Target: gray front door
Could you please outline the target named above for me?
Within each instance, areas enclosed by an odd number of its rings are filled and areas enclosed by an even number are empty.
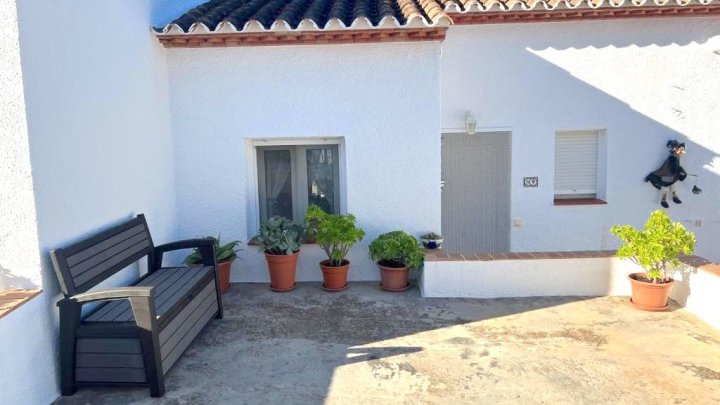
[[[444,238],[444,251],[451,253],[492,252],[508,252],[510,248],[510,204],[511,132],[491,132],[472,135],[462,134],[443,134],[442,139],[442,178],[443,182],[442,201],[442,234]]]

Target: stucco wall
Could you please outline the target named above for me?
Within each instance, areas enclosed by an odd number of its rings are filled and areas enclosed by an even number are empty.
[[[41,285],[35,209],[27,129],[21,66],[17,14],[14,0],[0,0],[0,82],[2,86],[0,93],[0,174],[0,205],[2,213],[0,215],[0,288],[31,288]]]
[[[57,310],[54,304],[60,297],[58,284],[48,257],[49,249],[63,246],[140,212],[146,213],[155,242],[163,242],[173,238],[175,222],[173,162],[164,50],[150,32],[152,4],[151,0],[135,1],[91,1],[58,2],[47,0],[19,1],[20,47],[37,218],[37,240],[42,260],[36,268],[44,291],[39,297],[0,322],[3,338],[2,344],[9,348],[0,354],[0,363],[28,363],[33,372],[3,374],[2,398],[12,404],[50,403],[58,395]],[[138,269],[136,265],[118,275],[107,284],[116,284],[137,276]],[[6,324],[18,326],[6,333]],[[32,338],[21,338],[26,333],[32,334]]]
[[[248,194],[248,140],[260,138],[293,138],[338,137],[343,139],[347,210],[357,216],[359,225],[367,231],[366,240],[353,251],[350,278],[354,280],[378,279],[377,270],[367,257],[367,244],[381,232],[402,229],[415,234],[440,227],[440,148],[439,43],[434,43],[385,44],[169,50],[169,62],[172,120],[175,149],[179,233],[187,237],[221,232],[224,238],[236,238],[246,241],[256,232],[247,217],[246,204],[258,196]],[[263,281],[268,278],[264,263],[254,247],[248,247],[234,266],[232,281]],[[321,257],[314,247],[305,247],[298,280],[317,280],[321,278],[317,262]]]
[[[618,223],[642,224],[651,210],[659,208],[659,193],[642,179],[658,167],[667,156],[665,142],[675,137],[686,142],[688,152],[682,163],[688,172],[700,174],[701,197],[691,194],[692,177],[679,187],[683,205],[670,207],[669,214],[698,235],[698,255],[720,261],[717,241],[720,225],[720,122],[716,119],[720,101],[720,20],[699,18],[664,19],[468,26],[451,27],[442,48],[442,131],[453,132],[463,127],[464,110],[474,110],[480,128],[513,130],[512,217],[523,220],[523,228],[512,228],[512,249],[516,251],[589,250],[615,248],[616,242],[608,232],[609,227]],[[607,134],[607,206],[553,207],[554,132],[563,129],[605,129]],[[522,176],[539,176],[539,188],[522,188]]]

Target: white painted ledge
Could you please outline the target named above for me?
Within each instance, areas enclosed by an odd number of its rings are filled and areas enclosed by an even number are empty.
[[[419,278],[420,289],[423,297],[474,298],[533,297],[544,296],[629,296],[632,292],[627,278],[627,274],[643,271],[640,267],[629,261],[611,257],[595,257],[591,258],[519,259],[509,260],[455,260],[427,261]],[[718,265],[696,267],[684,266],[683,271],[675,274],[676,281],[671,290],[671,298],[686,310],[716,328],[720,329],[720,273],[712,270]]]

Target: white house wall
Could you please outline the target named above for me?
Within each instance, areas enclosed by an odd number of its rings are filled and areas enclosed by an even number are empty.
[[[451,26],[442,47],[442,128],[447,133],[462,128],[465,110],[474,110],[479,127],[511,129],[513,133],[512,188],[512,218],[522,220],[523,227],[512,229],[512,250],[518,251],[613,249],[617,243],[608,231],[610,226],[620,223],[642,224],[651,210],[659,208],[659,193],[642,178],[658,167],[667,156],[665,141],[676,138],[687,143],[687,154],[681,161],[688,172],[701,175],[700,186],[705,192],[699,196],[689,193],[695,179],[689,177],[679,188],[683,205],[671,205],[669,212],[673,219],[684,222],[699,238],[698,254],[718,261],[717,236],[720,232],[720,122],[716,119],[720,104],[720,23],[717,18],[665,19],[461,26]],[[555,130],[602,129],[607,133],[607,205],[589,206],[553,206],[554,146]],[[539,176],[539,188],[522,188],[523,176]]]
[[[17,14],[14,0],[0,0],[0,80],[2,87],[0,93],[0,174],[0,205],[2,212],[0,218],[0,288],[33,288],[41,285],[41,277],[39,269],[40,258],[38,249],[37,232],[32,178],[22,76]]]
[[[224,239],[237,238],[245,242],[257,232],[252,220],[256,213],[247,211],[247,204],[254,204],[258,195],[248,195],[247,189],[252,189],[248,158],[252,154],[250,139],[339,137],[343,140],[346,210],[357,216],[359,226],[367,231],[366,239],[351,252],[351,280],[372,280],[378,278],[377,269],[367,257],[367,244],[380,233],[401,228],[416,235],[440,227],[440,108],[439,67],[440,47],[438,43],[395,43],[382,44],[204,49],[175,49],[168,52],[179,230],[182,235],[188,237],[221,233]],[[262,257],[253,246],[246,248],[234,266],[232,281],[266,281],[268,274]],[[305,246],[297,280],[319,280],[321,276],[317,264],[323,257],[315,246]]]
[[[152,2],[148,0],[72,1],[33,0],[18,2],[21,58],[37,219],[37,241],[26,246],[28,263],[34,263],[33,250],[39,245],[41,261],[39,271],[43,293],[0,321],[0,364],[15,364],[19,373],[4,373],[1,393],[5,402],[15,404],[38,404],[52,402],[59,393],[57,329],[58,325],[56,301],[60,299],[59,286],[48,256],[49,249],[64,246],[92,233],[142,212],[146,213],[155,242],[162,243],[173,238],[175,223],[173,162],[164,50],[150,32]],[[109,280],[108,284],[115,284],[137,277],[136,266]]]

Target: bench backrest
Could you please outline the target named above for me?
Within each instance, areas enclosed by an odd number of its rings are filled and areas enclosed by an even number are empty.
[[[153,244],[144,215],[140,214],[136,218],[102,232],[64,248],[51,251],[51,258],[63,292],[66,297],[87,291],[129,265],[152,252]]]

